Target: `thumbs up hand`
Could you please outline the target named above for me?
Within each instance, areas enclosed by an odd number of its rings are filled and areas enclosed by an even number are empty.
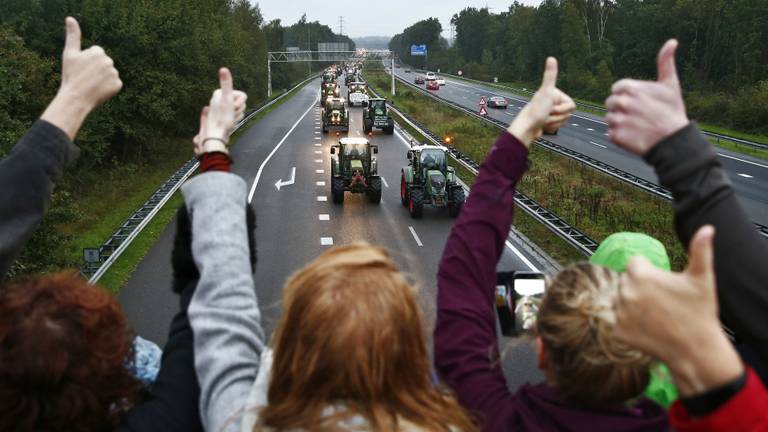
[[[566,94],[556,87],[558,71],[558,64],[556,58],[548,57],[546,63],[542,83],[539,89],[528,103],[509,126],[508,131],[527,147],[545,131],[555,131],[565,123],[576,108],[574,101]]]
[[[656,81],[644,81],[629,79],[620,80],[613,85],[611,94],[606,101],[608,112],[606,119],[609,129],[609,140],[632,153],[643,156],[659,142],[686,126],[689,122],[683,100],[675,63],[675,52],[679,42],[672,39],[665,43],[659,52],[657,59],[658,77]]]
[[[81,125],[89,113],[119,92],[122,87],[122,82],[112,60],[100,46],[93,46],[85,50],[81,50],[81,31],[78,23],[73,17],[67,17],[65,22],[66,28],[66,37],[64,50],[62,56],[62,79],[60,88],[56,96],[41,118],[59,127],[73,140]]]
[[[634,257],[629,262],[615,300],[616,324],[614,329],[616,337],[628,344],[666,363],[670,368],[682,396],[690,396],[724,384],[739,377],[743,370],[740,359],[720,326],[715,284],[713,242],[715,231],[712,226],[703,226],[694,236],[689,246],[689,265],[683,273],[670,273],[656,268],[643,257]]]

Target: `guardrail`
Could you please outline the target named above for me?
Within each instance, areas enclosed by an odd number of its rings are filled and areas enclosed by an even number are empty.
[[[516,205],[557,235],[588,257],[592,255],[600,244],[584,233],[569,224],[555,213],[547,209],[535,200],[521,192],[516,191],[514,198]],[[389,105],[389,109],[401,116],[407,124],[419,132],[434,144],[447,149],[450,155],[469,171],[476,175],[479,173],[480,164],[454,147],[446,143],[436,134],[430,131],[427,127],[395,107]],[[375,90],[371,89],[372,93],[376,94]]]
[[[605,163],[540,137],[536,142],[540,146],[563,155],[593,168],[597,170],[641,189],[651,194],[666,200],[673,200],[672,192],[661,186],[631,174]],[[423,93],[468,115],[486,122],[502,130],[506,130],[508,125],[502,121],[493,118],[482,116],[470,109],[432,93],[401,78],[397,77],[400,82]],[[762,236],[768,238],[768,226],[753,222],[756,228]]]
[[[115,262],[181,186],[192,174],[198,168],[199,164],[196,158],[192,158],[160,186],[147,201],[122,224],[98,249],[98,260],[89,263],[85,263],[81,270],[91,284],[95,284]],[[232,134],[238,130],[256,115],[282,99],[295,90],[305,85],[320,75],[316,74],[306,79],[287,91],[252,110],[234,127]]]
[[[768,144],[764,144],[735,137],[730,135],[711,132],[702,130],[702,133],[707,136],[720,140],[728,141],[754,148],[768,150]],[[458,79],[499,88],[503,89],[507,89],[517,93],[521,93],[528,96],[532,96],[535,92],[522,88],[518,88],[480,80],[473,79],[448,73],[441,73],[441,75],[449,76]],[[580,102],[576,102],[577,107],[584,108],[605,113],[609,110],[601,106]]]

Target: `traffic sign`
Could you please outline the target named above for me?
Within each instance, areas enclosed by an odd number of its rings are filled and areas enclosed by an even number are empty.
[[[479,115],[483,116],[487,116],[488,114],[487,110],[486,109],[485,105],[481,105],[480,108]]]
[[[411,45],[411,55],[414,56],[426,56],[427,54],[427,45],[423,44],[421,45]]]
[[[486,105],[486,100],[484,96],[481,96],[481,98],[479,104],[479,105],[483,106]]]

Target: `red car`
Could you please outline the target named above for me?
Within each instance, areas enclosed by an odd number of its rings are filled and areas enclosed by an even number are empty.
[[[440,87],[438,81],[433,79],[434,80],[428,80],[426,83],[426,89],[429,90],[439,90]]]

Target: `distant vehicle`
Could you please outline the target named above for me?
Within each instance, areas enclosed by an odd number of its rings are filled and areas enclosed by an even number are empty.
[[[433,72],[427,72],[426,75],[426,79],[428,80],[432,80],[436,79],[436,74]]]
[[[425,82],[425,80],[423,76],[417,75],[414,79],[414,84],[416,84],[423,85]]]
[[[368,104],[369,98],[367,91],[367,84],[364,82],[351,82],[349,85],[348,102],[349,106],[355,106],[359,105],[365,108]]]
[[[347,132],[349,131],[349,113],[344,103],[344,98],[328,98],[325,104],[322,117],[322,130],[326,133],[330,131],[337,130]]]
[[[408,68],[407,68],[403,71],[406,73],[411,73],[411,70]]]
[[[337,204],[343,203],[345,191],[366,194],[370,203],[381,203],[382,181],[377,172],[377,160],[378,146],[372,145],[366,138],[342,138],[337,145],[331,146],[331,189],[333,202]]]
[[[487,105],[490,108],[507,108],[508,106],[508,101],[503,97],[497,96],[493,96],[489,98]]]
[[[366,134],[371,133],[373,128],[381,128],[385,134],[390,135],[394,134],[394,122],[387,110],[386,100],[382,98],[371,98],[369,100],[368,107],[363,110],[363,129]]]
[[[439,90],[440,87],[436,79],[427,79],[426,84],[427,91],[428,90]]]
[[[401,169],[401,203],[408,208],[412,218],[421,218],[423,205],[431,205],[441,207],[447,207],[450,217],[457,217],[465,201],[464,189],[459,183],[453,167],[447,166],[447,153],[445,148],[436,146],[424,145],[412,147],[407,154],[409,164]]]
[[[401,65],[399,64],[395,64],[395,68],[401,68]]]
[[[446,82],[444,78],[442,78],[437,77],[434,79],[436,80],[439,86],[445,86],[446,84]]]
[[[340,90],[339,86],[335,83],[326,83],[321,93],[321,106],[324,107],[327,100],[340,96]]]

